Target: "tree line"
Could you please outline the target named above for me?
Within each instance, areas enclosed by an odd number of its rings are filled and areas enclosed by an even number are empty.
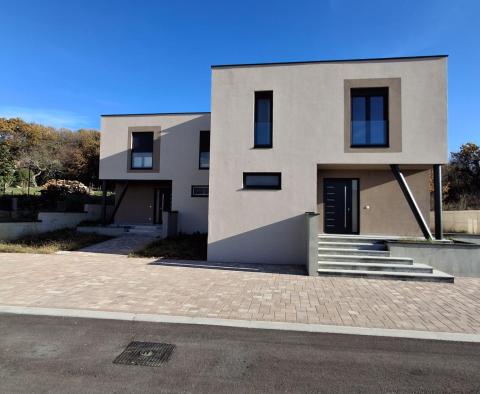
[[[100,147],[100,135],[97,130],[89,129],[82,129],[75,131],[63,128],[58,129],[34,123],[28,123],[19,118],[0,118],[0,186],[3,190],[8,186],[24,185],[28,182],[30,186],[39,186],[51,179],[63,179],[80,181],[86,185],[98,186],[99,151]]]

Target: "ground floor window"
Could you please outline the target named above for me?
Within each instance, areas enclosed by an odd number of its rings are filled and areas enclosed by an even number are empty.
[[[281,189],[281,173],[267,172],[249,172],[247,173],[243,173],[243,185],[244,189],[270,189],[277,190]]]
[[[208,197],[209,193],[209,186],[207,185],[192,185],[191,190],[191,196],[194,197]]]

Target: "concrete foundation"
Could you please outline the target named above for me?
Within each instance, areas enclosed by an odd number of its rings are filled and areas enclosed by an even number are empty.
[[[416,263],[426,264],[451,275],[463,277],[480,277],[480,245],[468,243],[453,242],[455,243],[438,242],[426,243],[402,241],[387,242],[388,248],[392,257],[408,257],[413,258]]]

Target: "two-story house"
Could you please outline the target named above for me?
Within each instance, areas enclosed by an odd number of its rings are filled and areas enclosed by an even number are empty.
[[[178,210],[178,230],[185,233],[207,232],[208,205],[210,127],[210,113],[179,113],[175,114],[143,114],[103,115],[101,119],[100,179],[114,181],[116,202],[114,213],[110,220],[116,224],[141,225],[161,225],[164,211]]]
[[[305,258],[305,212],[319,212],[320,218],[319,233],[372,235],[379,236],[431,236],[427,221],[430,208],[430,175],[434,167],[439,189],[439,165],[447,162],[447,111],[446,56],[212,66],[211,114],[106,115],[102,117],[100,178],[117,181],[117,200],[123,200],[115,212],[114,223],[160,223],[160,212],[165,209],[178,211],[178,229],[182,232],[208,231],[208,259],[214,261],[273,263],[303,263]]]

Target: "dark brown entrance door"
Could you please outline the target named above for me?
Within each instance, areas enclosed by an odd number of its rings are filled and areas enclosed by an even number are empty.
[[[342,234],[358,234],[358,179],[334,178],[336,179],[324,179],[324,229],[325,233]]]

